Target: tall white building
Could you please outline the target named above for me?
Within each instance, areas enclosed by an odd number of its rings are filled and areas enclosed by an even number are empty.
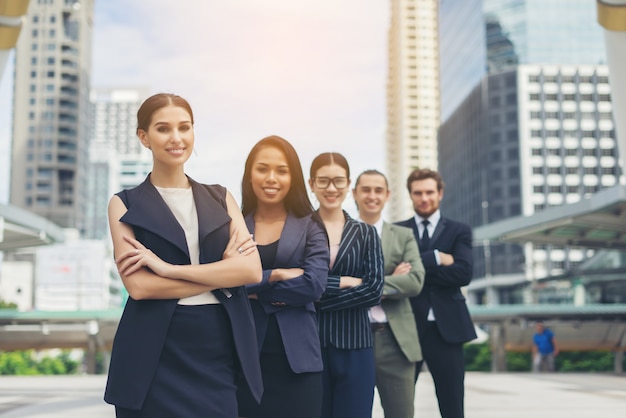
[[[531,216],[548,208],[561,206],[591,197],[598,191],[618,184],[621,172],[611,99],[608,69],[606,65],[554,65],[524,64],[487,76],[440,128],[440,170],[448,181],[442,207],[447,216],[464,221],[474,227],[521,215]],[[531,280],[562,274],[579,266],[594,252],[583,248],[535,244],[519,245],[494,243],[485,254],[480,246],[475,248],[475,277],[498,278],[515,275]],[[486,296],[490,303],[523,303],[525,295],[506,294]]]
[[[136,135],[136,114],[140,105],[149,95],[149,88],[97,88],[92,91],[93,116],[90,151],[89,194],[85,234],[87,238],[98,239],[108,237],[107,208],[110,197],[122,189],[136,186],[145,179],[152,166],[152,154],[142,146]]]
[[[415,167],[437,169],[437,133],[440,118],[439,81],[438,0],[391,0],[391,21],[388,38],[389,63],[387,89],[386,171],[392,193],[388,216],[393,221],[410,216],[413,212],[406,188],[406,178]]]
[[[44,217],[61,226],[84,230],[88,152],[89,99],[94,0],[31,0],[16,49],[10,194],[10,203]]]

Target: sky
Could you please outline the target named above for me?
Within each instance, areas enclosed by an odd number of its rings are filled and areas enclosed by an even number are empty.
[[[282,136],[293,144],[300,156],[306,179],[312,159],[321,152],[334,151],[344,154],[350,163],[353,178],[363,170],[373,168],[384,171],[384,144],[386,119],[387,35],[389,24],[389,3],[381,0],[320,0],[312,1],[282,0],[235,0],[221,1],[191,0],[95,0],[92,87],[147,87],[152,93],[167,92],[179,94],[189,101],[194,111],[197,155],[191,157],[186,167],[188,174],[200,182],[224,184],[239,199],[244,162],[251,147],[263,137],[274,134]],[[0,87],[0,145],[7,151],[10,145],[9,114],[13,70],[11,63],[5,70]],[[0,200],[8,202],[8,151],[0,156]],[[350,211],[351,199],[347,199],[345,207]]]

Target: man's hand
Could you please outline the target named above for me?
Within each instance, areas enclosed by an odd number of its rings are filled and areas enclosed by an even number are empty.
[[[450,254],[439,251],[439,253],[440,265],[447,266],[454,264],[454,259],[452,255]]]
[[[401,262],[401,263],[397,265],[392,274],[393,275],[401,275],[408,274],[411,270],[412,267],[410,263],[406,262]]]

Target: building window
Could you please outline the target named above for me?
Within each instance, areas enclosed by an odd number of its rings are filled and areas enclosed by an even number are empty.
[[[508,112],[506,115],[506,121],[509,123],[513,123],[517,121],[517,113],[515,112]]]
[[[511,93],[506,96],[506,104],[509,105],[513,105],[517,103],[517,94],[515,93]]]
[[[609,148],[605,148],[601,149],[601,156],[615,157],[615,149]]]
[[[583,149],[583,156],[595,156],[596,154],[596,150],[594,149]]]
[[[517,130],[509,130],[507,133],[507,138],[508,142],[516,142],[518,138],[518,134]]]

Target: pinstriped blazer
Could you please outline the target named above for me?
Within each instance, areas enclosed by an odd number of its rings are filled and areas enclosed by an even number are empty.
[[[356,349],[372,347],[373,342],[368,314],[368,308],[380,303],[384,282],[384,270],[382,249],[380,239],[374,227],[354,220],[344,211],[345,221],[338,253],[334,265],[329,272],[327,288],[320,301],[319,326],[322,347],[332,346],[342,349]],[[355,288],[339,289],[341,275],[361,278],[364,282]]]

